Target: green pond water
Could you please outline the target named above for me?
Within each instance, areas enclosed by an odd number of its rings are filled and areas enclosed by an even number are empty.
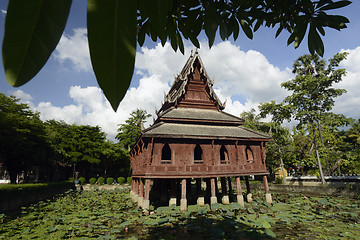
[[[189,239],[193,240],[198,239],[360,239],[360,200],[328,197],[324,198],[299,195],[281,195],[273,194],[274,203],[270,205],[264,202],[264,193],[253,193],[254,202],[246,203],[244,208],[235,202],[228,205],[217,204],[200,207],[195,205],[190,205],[187,212],[181,213],[178,207],[160,207],[154,210],[150,208],[150,214],[146,215],[131,201],[128,190],[124,189],[117,190],[71,191],[52,201],[39,202],[39,203],[23,209],[21,213],[15,216],[7,216],[0,213],[0,239]]]

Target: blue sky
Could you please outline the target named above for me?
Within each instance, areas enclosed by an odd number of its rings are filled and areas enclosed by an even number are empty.
[[[117,124],[122,123],[127,119],[131,111],[141,107],[154,115],[154,108],[160,108],[164,93],[168,91],[175,75],[181,70],[193,47],[190,42],[185,42],[185,55],[174,52],[168,44],[164,47],[148,39],[141,49],[138,45],[134,76],[130,87],[116,114],[110,107],[98,86],[92,70],[88,54],[86,28],[86,0],[74,0],[65,30],[58,46],[43,69],[28,83],[18,88],[12,88],[6,83],[3,67],[0,68],[0,92],[18,97],[35,111],[39,111],[43,120],[52,119],[63,120],[69,123],[100,125],[112,140],[116,134]],[[222,42],[218,36],[213,47],[209,51],[206,37],[203,33],[200,37],[201,47],[199,52],[209,76],[215,80],[214,88],[222,101],[227,100],[226,111],[238,116],[243,111],[248,111],[252,108],[256,108],[259,103],[273,100],[280,101],[289,93],[280,87],[280,83],[293,78],[291,72],[292,64],[297,57],[308,53],[307,44],[305,40],[298,49],[286,45],[288,34],[284,32],[276,40],[274,37],[276,29],[267,29],[263,28],[256,32],[252,41],[241,35],[234,43],[232,36],[228,41]],[[326,60],[344,49],[350,53],[348,59],[341,64],[349,72],[338,87],[347,89],[348,93],[337,99],[334,112],[341,113],[354,118],[360,118],[360,18],[358,14],[360,7],[360,1],[355,1],[349,6],[333,12],[349,18],[348,28],[339,32],[328,28],[324,39]],[[0,39],[3,40],[7,1],[0,1]],[[150,118],[148,124],[153,123]]]

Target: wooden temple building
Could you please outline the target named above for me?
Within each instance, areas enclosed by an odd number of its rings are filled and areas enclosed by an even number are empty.
[[[160,198],[164,201],[169,201],[169,205],[180,204],[181,210],[186,210],[188,199],[196,199],[198,205],[202,205],[206,202],[212,204],[220,201],[224,204],[228,204],[232,200],[244,206],[244,201],[241,189],[240,176],[245,177],[247,190],[247,202],[252,201],[249,182],[249,175],[262,175],[263,179],[267,202],[271,203],[271,196],[268,190],[265,147],[265,143],[270,140],[269,136],[243,127],[243,119],[224,112],[225,104],[221,103],[213,89],[213,82],[207,74],[197,50],[195,54],[191,54],[180,74],[176,77],[171,89],[165,97],[163,105],[157,113],[157,118],[152,126],[142,131],[142,135],[130,152],[132,172],[131,198],[145,209],[149,208],[152,194],[154,199]],[[231,178],[235,180],[237,193],[233,195]]]

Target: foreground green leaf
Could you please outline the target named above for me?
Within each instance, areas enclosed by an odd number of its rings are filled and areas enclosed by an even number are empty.
[[[91,61],[98,83],[112,107],[115,111],[126,93],[132,78],[135,60],[136,48],[137,14],[137,1],[119,1],[113,0],[109,1],[89,0],[87,17],[88,37]]]
[[[52,0],[30,1],[10,0],[8,6],[5,23],[5,30],[2,49],[4,66],[6,79],[11,86],[17,87],[23,85],[35,76],[45,64],[59,41],[64,29],[69,13],[72,0]]]

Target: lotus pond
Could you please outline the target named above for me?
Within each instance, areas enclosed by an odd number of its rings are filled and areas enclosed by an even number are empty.
[[[235,202],[228,205],[214,204],[211,211],[209,204],[203,207],[189,206],[187,212],[181,214],[178,207],[160,207],[154,210],[150,209],[150,214],[145,216],[139,208],[130,200],[129,191],[125,189],[116,189],[118,190],[70,191],[53,201],[42,202],[23,209],[21,214],[10,217],[0,213],[0,239],[142,239],[360,239],[360,200],[353,200],[327,197],[323,198],[300,195],[273,195],[274,202],[271,206],[262,200],[264,193],[254,194],[254,202],[245,204],[245,209]]]

